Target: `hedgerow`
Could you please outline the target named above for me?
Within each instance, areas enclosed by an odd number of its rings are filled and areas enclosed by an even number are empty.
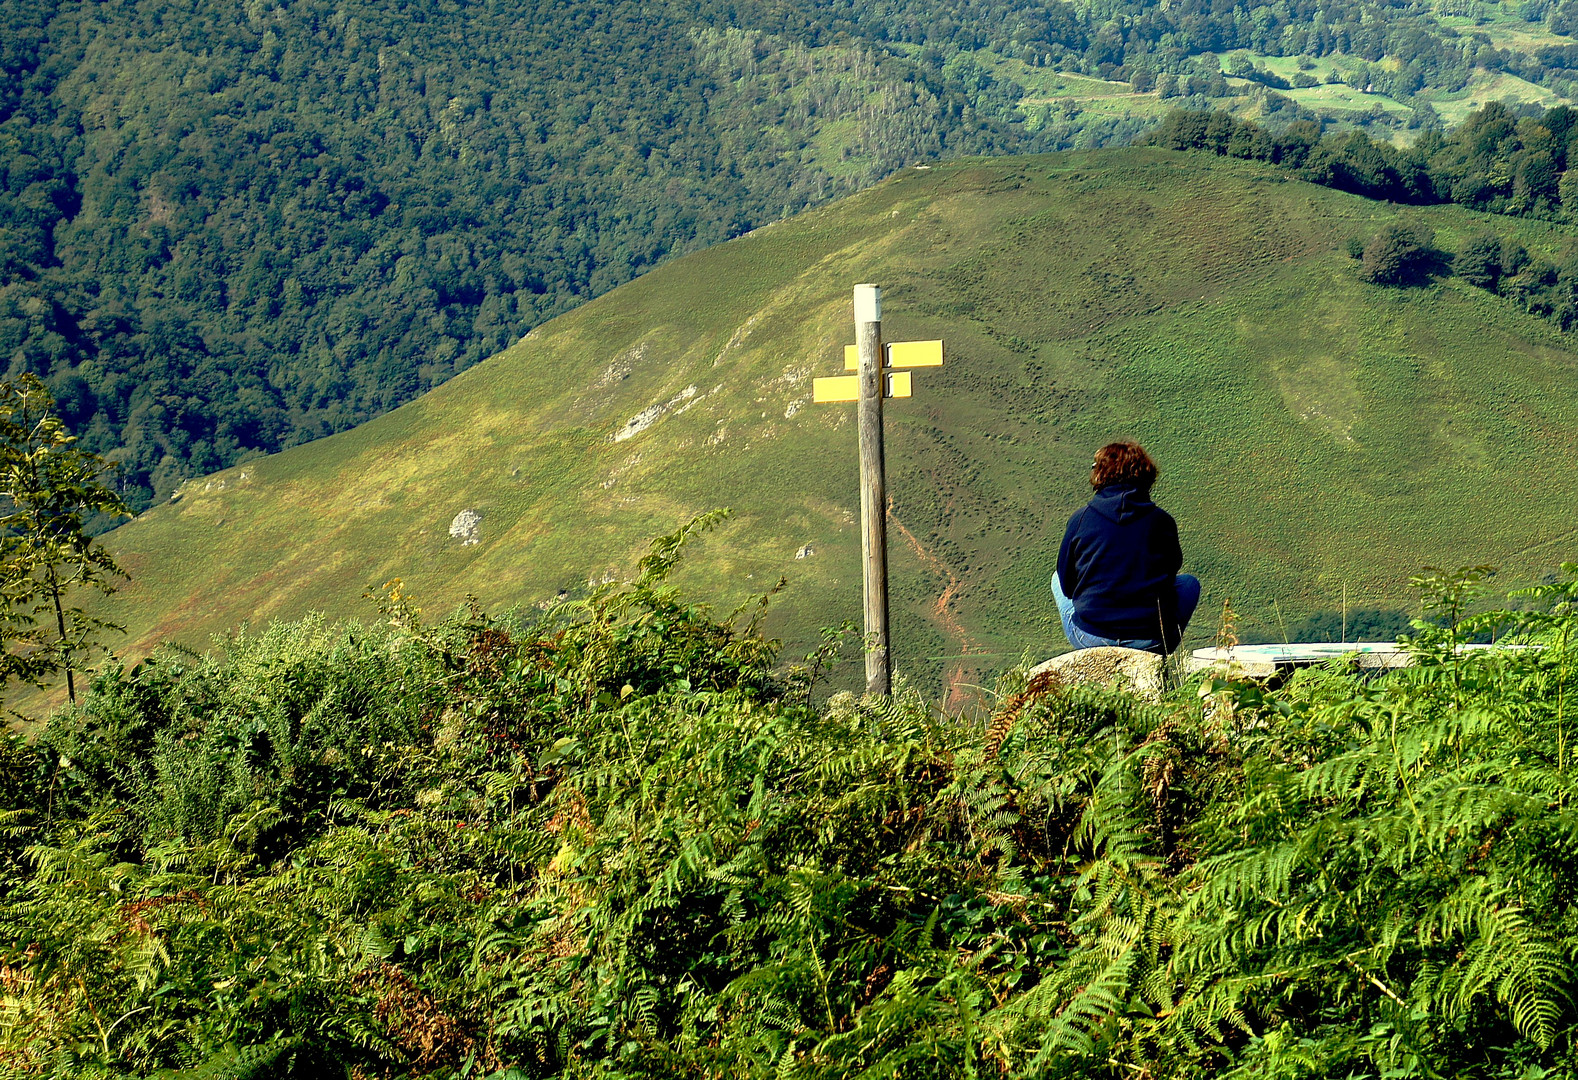
[[[1010,673],[987,724],[937,713],[915,693],[817,703],[813,681],[838,648],[785,668],[759,630],[760,606],[721,620],[666,582],[689,529],[658,542],[637,579],[526,620],[467,612],[429,624],[395,588],[378,627],[281,624],[203,657],[176,653],[99,675],[82,706],[59,715],[39,740],[4,747],[0,836],[0,1076],[764,1076],[1572,1076],[1578,846],[1571,728],[1578,564],[1516,612],[1460,619],[1470,577],[1446,575],[1423,581],[1445,605],[1411,643],[1419,666],[1375,679],[1336,669],[1304,673],[1275,690],[1222,673],[1157,703]],[[1461,652],[1456,643],[1491,629],[1540,648]]]

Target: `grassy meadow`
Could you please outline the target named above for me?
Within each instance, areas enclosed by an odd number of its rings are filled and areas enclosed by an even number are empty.
[[[1482,0],[1466,3],[1461,0],[1432,0],[1431,7],[1436,18],[1442,25],[1456,30],[1463,35],[1482,34],[1498,49],[1512,49],[1528,53],[1546,47],[1572,45],[1572,37],[1551,32],[1546,16],[1550,9],[1533,21],[1524,18],[1519,9],[1525,6],[1518,3],[1486,2]]]
[[[1337,606],[1407,607],[1406,577],[1425,564],[1495,563],[1506,585],[1539,578],[1578,549],[1572,449],[1578,439],[1578,350],[1548,323],[1451,277],[1405,291],[1360,283],[1345,245],[1406,213],[1429,223],[1448,252],[1479,228],[1517,236],[1535,253],[1553,253],[1574,239],[1568,227],[1436,207],[1411,211],[1291,180],[1260,164],[1147,149],[954,162],[905,172],[862,194],[676,261],[543,326],[517,345],[404,407],[351,431],[204,478],[105,538],[134,579],[101,612],[128,625],[120,650],[138,656],[166,638],[204,648],[215,634],[316,610],[335,618],[373,615],[363,592],[399,577],[415,603],[439,615],[474,595],[486,610],[537,606],[631,574],[649,538],[710,507],[733,507],[734,518],[695,547],[680,581],[725,611],[787,578],[768,627],[802,650],[822,626],[860,617],[854,406],[810,404],[811,378],[840,372],[854,282],[882,283],[887,339],[945,338],[947,366],[917,372],[914,398],[889,403],[888,448],[896,668],[929,696],[1065,646],[1046,588],[1066,517],[1083,501],[1090,450],[1117,436],[1142,440],[1163,468],[1156,498],[1179,518],[1188,568],[1204,578],[1206,594],[1191,640],[1207,639],[1226,597],[1243,613],[1246,633]],[[482,516],[475,544],[450,536],[450,522],[468,508]]]
[[[1314,67],[1302,72],[1321,80],[1318,86],[1275,91],[1328,120],[1361,126],[1368,117],[1377,113],[1407,119],[1411,106],[1379,92],[1364,92],[1345,82],[1326,82],[1329,72],[1347,77],[1366,65],[1362,57],[1338,53],[1316,58]],[[1507,72],[1477,68],[1464,87],[1454,91],[1427,89],[1418,94],[1418,100],[1429,103],[1448,127],[1461,123],[1470,113],[1493,101],[1516,105],[1531,104],[1544,108],[1571,103],[1556,92]],[[1254,62],[1290,81],[1301,71],[1301,57],[1247,53]],[[1496,41],[1499,46],[1530,50],[1542,44],[1559,44],[1568,41],[1509,16],[1518,27],[1530,28],[1527,41]],[[1474,29],[1471,18],[1442,19],[1466,32]],[[1232,79],[1229,83],[1240,90],[1254,86],[1248,80]],[[1381,62],[1394,68],[1402,66],[1395,57]],[[1242,115],[1247,112],[1242,105],[1230,108]],[[1412,132],[1402,132],[1392,137],[1412,138]]]
[[[1429,98],[1440,118],[1449,125],[1459,124],[1472,112],[1491,102],[1497,101],[1519,104],[1533,104],[1545,109],[1563,104],[1571,104],[1568,100],[1548,89],[1506,72],[1491,72],[1481,71],[1476,73],[1465,88],[1453,93],[1439,93]]]

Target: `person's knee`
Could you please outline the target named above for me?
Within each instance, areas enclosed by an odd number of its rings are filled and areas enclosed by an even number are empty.
[[[1058,574],[1055,571],[1051,578],[1050,585],[1051,591],[1060,609],[1069,606],[1072,602],[1064,590]]]

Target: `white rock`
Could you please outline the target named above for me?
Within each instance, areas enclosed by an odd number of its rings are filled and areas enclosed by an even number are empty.
[[[815,555],[815,548],[810,544],[806,544],[797,550],[794,556],[796,560],[801,560]]]
[[[476,545],[480,540],[480,530],[481,516],[475,509],[463,509],[453,519],[449,528],[449,536],[461,540],[461,546]]]
[[[693,385],[683,390],[666,402],[652,405],[631,417],[621,429],[610,436],[610,440],[616,443],[624,441],[637,435],[649,428],[666,413],[695,399],[698,392],[697,387]]]

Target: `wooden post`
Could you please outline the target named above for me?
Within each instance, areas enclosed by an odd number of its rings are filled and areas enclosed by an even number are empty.
[[[884,392],[881,332],[881,289],[875,284],[861,284],[854,286],[854,308],[859,366],[858,420],[861,492],[867,692],[886,695],[891,691],[887,581],[886,504],[882,409]]]
[[[862,545],[867,692],[886,695],[891,692],[888,603],[885,471],[883,431],[883,398],[909,398],[912,393],[911,367],[941,367],[945,359],[942,340],[883,343],[881,333],[881,290],[874,283],[854,286],[855,344],[844,347],[844,371],[856,373],[813,379],[813,401],[820,403],[858,402]]]

